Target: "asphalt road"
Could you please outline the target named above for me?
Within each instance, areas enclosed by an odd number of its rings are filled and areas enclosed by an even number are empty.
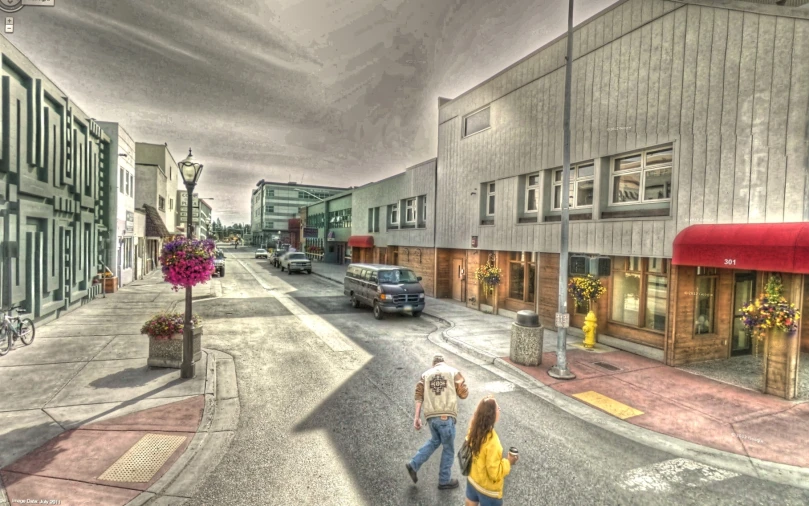
[[[239,429],[226,454],[190,503],[204,505],[252,504],[271,505],[462,505],[465,487],[449,491],[437,490],[439,450],[420,470],[418,485],[413,484],[403,467],[428,437],[428,429],[417,432],[412,428],[414,384],[435,353],[443,351],[448,362],[462,371],[470,387],[470,398],[461,402],[457,439],[459,445],[478,399],[493,392],[502,406],[502,419],[496,427],[504,445],[519,447],[522,458],[506,481],[505,503],[515,505],[565,504],[570,505],[809,505],[809,491],[705,467],[638,444],[584,422],[548,404],[486,368],[448,354],[426,339],[439,325],[425,317],[393,316],[377,322],[368,308],[353,309],[338,285],[313,275],[280,273],[265,260],[254,260],[252,248],[226,249],[228,257],[221,298],[195,302],[195,309],[206,321],[205,346],[232,354],[236,362],[241,410]],[[455,464],[453,475],[461,479]]]

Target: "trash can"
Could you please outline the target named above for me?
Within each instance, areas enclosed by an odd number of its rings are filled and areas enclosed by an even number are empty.
[[[539,325],[538,315],[533,311],[523,310],[518,312],[516,321],[512,323],[510,345],[510,360],[515,363],[527,366],[536,366],[541,364],[542,356],[544,332],[544,328]]]

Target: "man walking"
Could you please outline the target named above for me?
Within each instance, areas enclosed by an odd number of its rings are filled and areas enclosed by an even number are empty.
[[[459,486],[458,479],[451,479],[451,471],[454,458],[454,441],[456,433],[457,398],[465,399],[468,395],[468,389],[460,372],[444,362],[443,356],[437,354],[433,359],[433,367],[425,372],[416,386],[415,395],[415,409],[414,428],[419,431],[422,426],[421,416],[422,410],[432,438],[426,442],[410,462],[406,463],[406,468],[412,480],[416,484],[418,470],[430,457],[439,446],[443,445],[439,475],[439,489],[453,489]]]

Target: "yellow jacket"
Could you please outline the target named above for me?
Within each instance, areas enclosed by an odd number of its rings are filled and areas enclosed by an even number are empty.
[[[508,459],[503,457],[503,448],[496,432],[493,428],[491,433],[484,441],[478,454],[473,456],[468,482],[480,493],[494,499],[502,499],[503,493],[504,477],[510,473],[511,465]]]

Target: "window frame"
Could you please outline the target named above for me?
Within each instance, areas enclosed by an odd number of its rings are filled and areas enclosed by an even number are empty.
[[[399,225],[399,219],[400,221],[399,212],[399,203],[397,202],[398,203],[391,204],[391,214],[390,212],[391,220],[391,225]]]
[[[470,113],[463,117],[462,124],[462,138],[467,138],[476,134],[483,132],[492,128],[491,123],[491,106],[487,105],[475,111]],[[484,111],[488,111],[488,117],[487,126],[479,130],[477,130],[471,133],[467,133],[468,125],[468,120],[472,117],[484,112]]]
[[[694,289],[693,309],[694,313],[694,324],[692,327],[692,336],[696,338],[709,337],[714,337],[718,335],[716,327],[717,313],[717,294],[719,282],[719,269],[711,267],[697,267],[695,276]],[[701,294],[699,290],[699,279],[708,279],[713,281],[713,293],[709,296],[713,298],[711,305],[711,311],[710,320],[708,324],[709,332],[698,333],[696,326],[699,317],[697,308]],[[701,270],[707,271],[701,274]]]
[[[127,194],[125,188],[129,184],[128,174],[129,173],[125,172],[123,167],[119,167],[119,189],[121,194]],[[126,173],[126,178],[124,177]]]
[[[634,151],[611,157],[609,163],[608,205],[611,207],[644,205],[645,204],[670,203],[672,200],[672,192],[674,177],[674,146],[673,144],[649,148]],[[669,197],[660,199],[645,199],[645,195],[646,173],[652,171],[662,169],[669,169],[670,173],[670,179],[668,185]],[[638,201],[629,202],[614,202],[614,188],[615,178],[620,176],[634,174],[640,174]],[[630,157],[640,155],[640,166],[638,169],[616,170],[616,161]],[[648,166],[646,161],[648,154],[666,150],[671,150],[671,161],[667,162],[661,162]]]
[[[610,278],[608,317],[608,323],[635,329],[645,332],[650,332],[664,336],[671,317],[668,310],[668,299],[670,294],[671,268],[671,259],[653,257],[662,261],[662,272],[649,271],[649,263],[650,257],[630,256],[614,256],[612,260],[612,267]],[[616,288],[615,276],[617,272],[622,274],[627,272],[637,274],[640,279],[638,298],[638,326],[613,319],[614,292]],[[646,326],[646,319],[649,276],[662,276],[666,278],[666,319],[663,330],[659,330]],[[632,258],[639,258],[639,265],[636,270],[631,266]],[[622,258],[624,262],[623,267],[618,267],[618,263]]]
[[[161,196],[158,196],[158,210],[164,212],[165,212],[165,198]]]
[[[417,198],[410,198],[405,201],[405,224],[415,224],[417,220],[417,215],[416,217],[417,209]]]
[[[486,190],[486,197],[484,202],[485,210],[485,215],[488,217],[494,217],[496,212],[496,182],[485,182]]]
[[[541,171],[536,172],[525,175],[525,179],[524,183],[525,187],[525,194],[524,213],[529,214],[539,213],[540,200],[539,199]],[[531,200],[529,197],[531,191],[534,191],[536,208],[532,210],[528,208],[528,205]],[[532,185],[530,183],[531,178],[536,176],[536,183]]]
[[[538,253],[526,251],[512,252],[508,254],[508,284],[506,293],[506,297],[510,300],[532,304],[536,302],[536,290],[538,279],[537,262],[538,264]],[[522,265],[523,271],[523,278],[522,282],[523,290],[522,298],[518,299],[511,296],[512,283],[511,268],[512,264],[518,264]],[[534,266],[534,289],[529,291],[531,266]],[[521,259],[517,260],[511,258],[513,253],[521,255]]]
[[[571,175],[569,183],[573,190],[572,194],[572,204],[569,204],[569,209],[593,209],[593,204],[578,205],[578,187],[580,182],[593,181],[593,192],[594,198],[596,193],[595,182],[595,161],[589,161],[570,165]],[[555,199],[556,189],[558,188],[562,191],[563,178],[557,182],[555,177],[557,173],[563,172],[564,168],[556,168],[551,171],[550,211],[562,211],[562,205],[560,199],[559,207],[555,207]],[[578,174],[581,167],[588,167],[593,166],[593,175],[580,177]],[[570,200],[571,195],[567,195]]]

